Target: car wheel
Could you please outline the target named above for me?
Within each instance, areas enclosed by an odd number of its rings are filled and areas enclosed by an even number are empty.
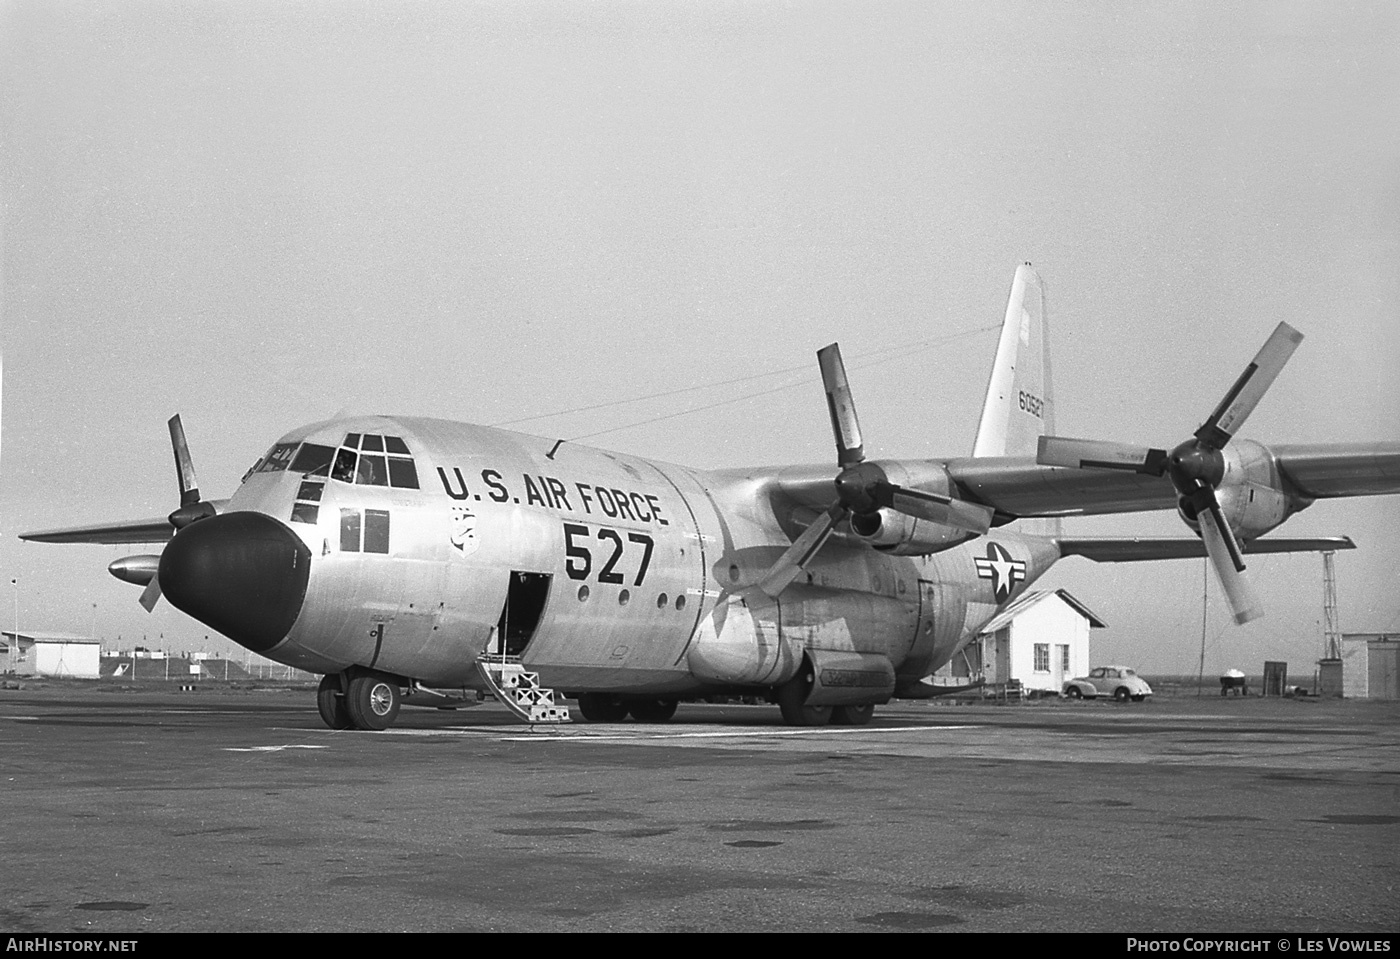
[[[1118,702],[1125,703],[1129,701],[1130,693],[1127,687],[1118,687],[1114,693],[1114,699]]]
[[[1079,687],[1075,686],[1066,687],[1065,693],[1066,697],[1077,700],[1082,698],[1083,694]]]

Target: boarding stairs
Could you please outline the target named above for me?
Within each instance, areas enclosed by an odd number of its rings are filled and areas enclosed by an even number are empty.
[[[476,662],[478,671],[491,693],[515,715],[523,721],[532,724],[559,724],[572,722],[568,707],[555,703],[555,690],[539,686],[538,673],[526,671],[518,657],[503,657],[479,658]]]

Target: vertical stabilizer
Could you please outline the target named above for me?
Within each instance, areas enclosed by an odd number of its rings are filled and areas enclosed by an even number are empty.
[[[1029,263],[1018,266],[1013,281],[1005,318],[973,449],[973,457],[1036,456],[1039,436],[1054,433],[1050,362],[1046,325],[1046,305],[1044,285]]]

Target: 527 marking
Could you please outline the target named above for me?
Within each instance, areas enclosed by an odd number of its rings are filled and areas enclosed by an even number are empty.
[[[596,578],[599,583],[612,584],[623,584],[626,578],[617,568],[624,558],[624,553],[634,556],[637,549],[625,547],[623,536],[619,531],[605,527],[598,528],[595,536],[591,535],[589,526],[573,523],[563,523],[567,575],[573,580],[585,580],[593,571],[594,555],[589,546],[595,540],[601,543],[599,557],[603,561]],[[642,586],[648,570],[654,548],[654,541],[648,534],[628,531],[625,542],[643,548],[633,586]]]

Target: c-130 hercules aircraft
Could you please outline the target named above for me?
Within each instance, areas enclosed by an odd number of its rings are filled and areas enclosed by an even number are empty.
[[[129,556],[110,565],[117,577],[147,585],[141,601],[150,610],[162,594],[187,614],[262,656],[324,675],[317,698],[321,716],[333,728],[386,729],[404,700],[450,707],[494,692],[525,720],[567,720],[550,698],[552,688],[577,697],[584,719],[666,721],[682,699],[725,694],[765,695],[792,725],[865,724],[879,703],[928,689],[920,683],[978,634],[979,629],[1063,556],[1113,562],[1208,555],[1240,623],[1261,614],[1242,573],[1242,554],[1353,547],[1348,538],[1259,539],[1318,498],[1400,493],[1400,444],[1266,446],[1233,438],[1303,337],[1282,323],[1193,437],[1170,450],[1054,437],[1042,283],[1029,264],[1017,268],[971,458],[868,461],[839,349],[834,343],[817,353],[838,454],[833,465],[702,471],[492,428],[427,418],[359,417],[317,423],[287,433],[256,463],[227,502],[202,499],[178,415],[170,421],[182,503],[168,518],[23,534],[38,542],[167,543],[160,555]],[[1017,520],[1173,508],[1198,536],[1172,539],[1084,539],[1019,531]]]

